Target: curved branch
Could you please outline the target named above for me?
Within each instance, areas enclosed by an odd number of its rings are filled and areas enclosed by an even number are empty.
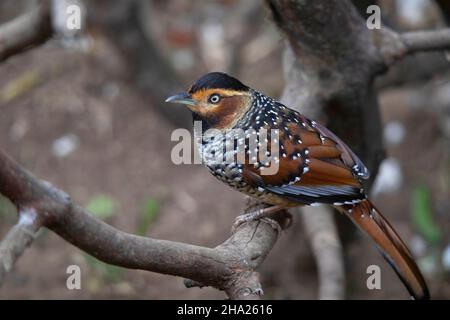
[[[129,234],[118,230],[92,216],[82,208],[73,204],[68,196],[48,183],[40,181],[16,163],[0,149],[0,192],[14,203],[19,209],[21,217],[18,225],[13,228],[1,245],[0,263],[4,265],[3,274],[11,269],[14,262],[31,242],[33,233],[41,226],[50,229],[67,241],[104,262],[128,268],[145,270],[188,278],[208,286],[212,286],[225,291],[231,299],[258,299],[262,292],[258,274],[254,270],[261,264],[276,242],[278,233],[272,222],[267,222],[263,220],[242,224],[230,238],[216,248],[209,248],[171,241],[148,238]],[[34,213],[34,219],[23,215]],[[25,232],[23,228],[26,224],[27,228]]]
[[[53,32],[52,29],[50,15],[50,6],[47,0],[43,2],[43,3],[28,13],[24,14],[5,24],[0,26],[0,62],[5,60],[13,55],[28,49],[33,46],[43,43],[51,37]]]

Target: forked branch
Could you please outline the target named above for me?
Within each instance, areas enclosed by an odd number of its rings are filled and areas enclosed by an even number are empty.
[[[139,269],[188,278],[205,285],[212,286],[225,291],[231,299],[258,299],[262,292],[259,277],[255,270],[264,260],[277,240],[278,232],[273,226],[273,222],[259,221],[242,224],[230,238],[215,248],[209,248],[182,243],[137,236],[120,231],[94,217],[81,207],[74,204],[66,194],[46,182],[42,182],[15,162],[0,149],[0,192],[14,203],[20,214],[19,222],[8,234],[0,245],[0,284],[6,272],[10,271],[14,263],[31,242],[34,235],[40,227],[46,227],[82,250],[107,263],[132,269]]]

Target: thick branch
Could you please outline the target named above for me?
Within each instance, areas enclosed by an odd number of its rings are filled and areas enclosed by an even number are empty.
[[[406,49],[409,54],[422,51],[446,50],[450,49],[450,28],[447,29],[428,31],[409,32],[401,34],[400,37],[405,45]]]
[[[49,2],[45,1],[42,4],[30,12],[18,17],[11,21],[0,26],[0,62],[15,54],[19,53],[29,48],[44,42],[52,36],[52,30],[50,16]]]
[[[255,268],[261,264],[277,240],[277,230],[263,220],[244,224],[226,241],[214,249],[165,240],[161,240],[137,236],[120,231],[97,219],[80,207],[73,204],[68,196],[47,183],[41,182],[0,151],[0,193],[7,197],[19,208],[28,208],[37,214],[32,225],[42,225],[53,231],[69,242],[104,262],[132,269],[140,269],[188,278],[226,291],[231,299],[251,299],[258,298],[262,291]],[[24,236],[20,222],[5,240],[2,245],[4,255],[17,257],[15,246],[10,244],[12,240],[23,239],[23,248],[30,243],[31,239]],[[5,271],[9,271],[11,267],[9,263]]]

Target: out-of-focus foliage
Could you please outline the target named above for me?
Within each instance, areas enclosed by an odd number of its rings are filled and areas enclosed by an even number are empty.
[[[31,70],[22,75],[8,83],[2,88],[0,88],[0,102],[5,103],[12,100],[17,97],[26,93],[32,89],[36,86],[42,81],[42,77],[40,73],[36,70]]]
[[[111,217],[115,214],[115,208],[116,206],[114,200],[110,197],[106,195],[99,195],[95,196],[90,200],[86,206],[86,209],[90,212],[95,216],[103,220],[107,219]]]
[[[422,236],[431,244],[439,244],[441,237],[441,232],[439,228],[434,221],[430,204],[429,193],[428,189],[424,186],[418,186],[413,190],[412,197],[412,206],[411,204],[413,222],[415,226]]]
[[[154,220],[158,213],[159,205],[158,201],[154,199],[148,199],[144,202],[143,206],[139,219],[138,225],[136,229],[136,233],[140,235],[145,235],[149,227]]]
[[[105,263],[95,258],[90,255],[83,253],[85,260],[95,273],[105,280],[110,281],[120,281],[122,277],[124,270],[123,268]]]

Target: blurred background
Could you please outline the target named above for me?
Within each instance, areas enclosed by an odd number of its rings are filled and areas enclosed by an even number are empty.
[[[244,208],[244,197],[216,180],[200,165],[174,165],[170,159],[172,129],[190,125],[190,115],[179,107],[162,103],[166,96],[186,88],[199,76],[210,71],[225,71],[237,77],[246,84],[273,97],[278,97],[283,89],[282,64],[283,38],[271,21],[260,0],[190,1],[186,0],[116,1],[83,1],[86,17],[82,34],[71,37],[58,36],[42,45],[15,56],[0,64],[0,147],[32,172],[66,191],[78,203],[100,218],[126,232],[206,246],[215,246],[228,237],[233,220]],[[450,70],[449,53],[422,53],[407,58],[377,80],[384,130],[384,141],[387,153],[372,191],[373,200],[388,217],[411,248],[428,281],[433,298],[450,299]],[[67,243],[51,232],[42,231],[33,245],[19,261],[0,291],[0,298],[66,298],[73,299],[92,298],[185,299],[225,298],[223,293],[211,288],[186,289],[180,278],[142,271],[128,270],[104,264]],[[293,227],[285,231],[260,270],[266,298],[283,299],[316,299],[318,286],[315,263],[299,219],[294,219]],[[345,217],[336,216],[345,253],[348,298],[357,299],[407,298],[408,294],[392,270],[380,256],[372,243],[358,232]],[[446,1],[418,0],[376,1],[380,5],[383,23],[397,30],[419,30],[445,27],[450,15],[450,3]],[[5,0],[0,3],[0,23],[4,23],[32,9],[36,0]],[[0,196],[0,236],[16,222],[16,211],[9,201]],[[74,263],[82,269],[82,290],[66,289],[66,267]],[[368,291],[366,267],[377,263],[382,269],[382,290]],[[354,1],[364,17],[368,5],[375,1]]]

